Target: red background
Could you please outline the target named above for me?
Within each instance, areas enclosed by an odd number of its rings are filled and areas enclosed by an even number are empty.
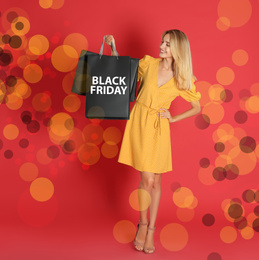
[[[161,35],[164,30],[176,28],[186,32],[190,42],[197,89],[202,95],[202,111],[200,115],[171,125],[171,134],[173,161],[173,171],[162,175],[162,196],[158,216],[155,237],[156,252],[149,258],[180,259],[257,259],[259,201],[258,170],[257,161],[259,154],[257,143],[258,136],[259,88],[258,67],[259,53],[258,48],[259,0],[173,1],[99,1],[62,0],[36,1],[22,1],[10,0],[1,2],[0,58],[7,49],[12,53],[13,61],[7,64],[1,61],[0,124],[0,163],[1,167],[0,254],[1,259],[122,259],[141,259],[145,254],[136,252],[132,246],[139,214],[131,202],[139,183],[139,173],[132,168],[117,162],[118,153],[126,121],[106,120],[89,120],[84,117],[84,97],[75,98],[64,85],[64,78],[76,69],[73,63],[79,56],[69,57],[72,65],[61,55],[55,57],[54,52],[63,45],[66,37],[72,34],[70,54],[83,49],[99,52],[103,35],[114,34],[118,53],[141,59],[145,54],[158,57]],[[53,142],[49,135],[54,116],[71,118],[74,126],[61,143]],[[12,41],[8,39],[16,34],[11,28],[16,21],[8,21],[7,14],[15,11],[18,17],[24,17],[30,22],[28,32],[21,36],[22,47],[12,46]],[[38,56],[30,54],[30,39],[36,35],[43,35],[50,46]],[[170,111],[175,115],[189,108],[188,104],[179,98],[173,102]],[[24,81],[30,89],[23,95],[18,93],[19,83],[10,83],[8,75]],[[24,120],[24,111],[29,111],[38,128],[29,130]],[[42,69],[42,75],[35,83],[31,82],[34,74],[34,64]],[[76,140],[77,147],[72,151],[65,149],[63,143],[68,140]],[[97,159],[95,163],[87,159],[79,160],[82,152]],[[233,178],[224,171],[229,164],[235,170]],[[80,107],[71,112],[69,98]],[[221,180],[215,175],[217,169],[225,174]],[[28,163],[34,167],[27,171],[20,170]],[[26,181],[23,177],[35,173],[35,168],[38,173]],[[26,66],[19,62],[19,57],[26,57]],[[111,139],[107,141],[105,134],[110,130]],[[28,143],[26,147],[21,144],[21,139]],[[27,77],[26,68],[32,69]],[[89,147],[94,147],[94,152],[88,151]],[[106,45],[105,54],[110,53]],[[58,130],[65,129],[63,124]],[[240,225],[240,221],[244,221],[245,225]]]

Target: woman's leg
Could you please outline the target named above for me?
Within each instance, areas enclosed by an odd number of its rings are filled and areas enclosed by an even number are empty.
[[[161,193],[161,174],[155,174],[154,183],[151,192],[151,203],[149,209],[149,227],[145,243],[144,248],[147,253],[152,253],[154,250],[154,231],[156,219],[160,201]]]
[[[151,193],[154,183],[155,178],[155,174],[154,173],[144,172],[140,172],[141,178],[139,189],[143,189],[146,190],[152,197]],[[147,231],[147,225],[139,225],[139,229],[136,238],[135,238],[137,242],[141,243],[145,244],[144,243],[146,239]],[[147,209],[140,211],[140,222],[144,224],[148,223],[147,214]],[[139,192],[139,198],[138,196],[139,201],[139,205],[144,205],[146,198],[145,194],[142,193],[144,192]],[[140,245],[136,246],[140,251]]]

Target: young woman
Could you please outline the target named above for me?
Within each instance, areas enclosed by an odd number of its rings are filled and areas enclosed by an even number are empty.
[[[161,174],[172,170],[171,146],[170,135],[170,124],[198,114],[200,111],[200,105],[199,100],[201,96],[196,90],[194,83],[194,78],[192,68],[192,62],[189,42],[187,37],[181,30],[167,30],[162,35],[162,41],[160,45],[160,58],[154,58],[147,55],[139,61],[138,80],[140,82],[138,94],[134,105],[130,113],[130,120],[127,121],[119,155],[118,162],[129,165],[140,171],[140,182],[139,189],[144,189],[150,194],[151,200],[149,208],[149,221],[147,215],[148,209],[140,211],[140,218],[137,231],[134,242],[135,248],[146,253],[152,253],[155,251],[154,242],[154,235],[155,225],[161,194]],[[179,95],[191,104],[190,109],[178,115],[172,116],[168,110],[172,101]],[[106,43],[111,46],[112,41],[115,47],[115,41],[112,35],[106,35]],[[142,205],[145,199],[143,192],[139,192],[139,204]],[[112,55],[115,55],[113,48]]]

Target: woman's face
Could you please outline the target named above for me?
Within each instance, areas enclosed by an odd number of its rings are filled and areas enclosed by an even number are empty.
[[[160,55],[158,55],[162,58],[171,58],[173,57],[170,49],[170,34],[166,34],[163,38],[163,39],[160,45]]]

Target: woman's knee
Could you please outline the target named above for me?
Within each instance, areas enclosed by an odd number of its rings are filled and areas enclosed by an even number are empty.
[[[155,178],[154,174],[146,172],[142,172],[141,177],[141,186],[144,188],[149,189],[153,188],[155,182]]]

